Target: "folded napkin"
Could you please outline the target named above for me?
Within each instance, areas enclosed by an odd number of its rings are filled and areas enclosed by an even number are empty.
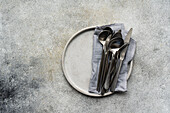
[[[101,31],[106,27],[110,27],[112,30],[116,32],[120,30],[121,29],[122,36],[123,40],[127,34],[127,32],[124,27],[124,24],[118,23],[116,23],[114,24],[102,26],[97,26],[94,33],[93,40],[93,47],[92,64],[92,70],[90,82],[89,87],[89,92],[92,93],[100,94],[101,93],[96,90],[97,86],[98,76],[99,70],[102,54],[102,46],[100,42],[98,40],[98,36]],[[127,91],[127,84],[128,68],[128,63],[133,59],[135,52],[136,44],[135,40],[131,38],[129,44],[127,51],[127,53],[124,59],[121,69],[118,79],[117,85],[115,91],[119,92],[123,92]]]

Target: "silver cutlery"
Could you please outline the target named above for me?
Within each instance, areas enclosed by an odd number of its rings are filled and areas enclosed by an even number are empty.
[[[114,78],[112,79],[110,85],[111,83],[110,88],[110,90],[113,92],[115,92],[115,89],[117,84],[118,78],[122,65],[124,58],[128,48],[128,46],[124,47],[126,48],[122,48],[124,49],[120,51],[120,55],[119,58],[120,56],[119,60],[119,64],[118,62],[119,66],[118,69]],[[132,32],[133,29],[131,28],[128,32],[128,33],[125,38],[124,43],[129,44],[130,39]]]

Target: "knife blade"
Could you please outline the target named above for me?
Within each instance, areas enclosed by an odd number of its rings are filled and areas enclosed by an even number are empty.
[[[115,92],[115,90],[117,83],[119,75],[122,65],[123,61],[127,51],[128,47],[129,46],[126,47],[120,52],[119,65],[116,75],[114,78],[115,79],[112,79],[110,86],[110,90],[111,92]],[[124,43],[129,43],[132,33],[132,29],[133,31],[132,27],[128,32],[125,38]]]

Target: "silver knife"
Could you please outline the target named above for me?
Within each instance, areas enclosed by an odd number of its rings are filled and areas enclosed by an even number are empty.
[[[119,61],[120,59],[119,63],[119,67],[117,71],[116,76],[115,75],[114,80],[113,78],[110,85],[110,89],[113,93],[114,92],[117,84],[118,78],[122,65],[123,61],[127,51],[128,47],[129,46],[126,47],[121,51]],[[128,32],[128,33],[125,38],[124,43],[129,43],[132,33],[132,29],[133,31],[132,27]]]

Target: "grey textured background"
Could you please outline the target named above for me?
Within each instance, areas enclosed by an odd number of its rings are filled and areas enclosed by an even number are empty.
[[[91,0],[81,1],[71,0],[27,0],[0,0],[0,109],[1,113],[67,113],[149,113],[170,113],[170,0],[128,0]],[[124,94],[117,94],[104,98],[90,98],[79,93],[69,86],[63,75],[61,68],[61,57],[65,44],[72,35],[79,30],[85,27],[96,25],[110,24],[116,22],[125,24],[126,29],[132,27],[134,28],[133,37],[137,42],[137,50],[135,58],[135,62],[133,72],[128,84],[128,92]]]

